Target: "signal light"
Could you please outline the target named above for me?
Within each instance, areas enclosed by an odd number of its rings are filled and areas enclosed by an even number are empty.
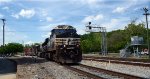
[[[64,49],[66,46],[67,45],[63,45]]]
[[[78,43],[76,46],[79,47]]]
[[[89,29],[92,29],[91,25],[90,27],[89,25]]]

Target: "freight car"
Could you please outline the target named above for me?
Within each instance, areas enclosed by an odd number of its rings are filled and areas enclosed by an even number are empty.
[[[64,63],[76,63],[81,62],[82,58],[82,53],[80,45],[80,37],[77,33],[75,28],[69,25],[58,25],[58,26],[54,28],[51,32],[51,34],[49,38],[46,38],[43,44],[37,47],[40,49],[40,52],[37,52],[37,55],[41,57],[53,60],[57,62]]]

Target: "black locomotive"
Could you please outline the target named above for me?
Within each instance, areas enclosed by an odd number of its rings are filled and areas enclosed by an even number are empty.
[[[39,46],[37,46],[38,50],[37,48],[37,55],[41,57],[53,60],[57,62],[64,63],[76,63],[81,62],[82,58],[82,52],[80,46],[80,36],[76,33],[76,29],[73,27],[69,25],[58,25],[58,26],[54,28],[51,32],[51,34],[49,38],[46,38],[43,44]]]

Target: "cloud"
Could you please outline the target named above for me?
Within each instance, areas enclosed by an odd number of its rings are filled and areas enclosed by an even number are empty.
[[[80,2],[80,4],[86,5],[90,5],[88,6],[92,8],[99,6],[99,3],[103,1],[104,0],[78,0],[80,1],[76,0],[74,0]]]
[[[0,4],[3,3],[7,3],[13,1],[11,0],[0,0]]]
[[[59,25],[64,25],[68,23],[62,22],[58,23],[56,23],[43,26],[38,27],[39,30],[41,31],[45,31],[47,33],[42,33],[41,36],[43,38],[49,37],[51,33],[51,30],[55,28],[54,27],[58,26]]]
[[[107,31],[109,31],[119,29],[124,29],[125,25],[128,24],[129,20],[128,18],[122,18],[120,19],[111,19],[110,22],[105,23],[101,24],[102,27],[106,27]]]
[[[27,44],[31,45],[35,42],[31,41],[28,41],[24,43]]]
[[[150,1],[148,0],[126,0],[124,1],[120,4],[116,5],[119,7],[115,7],[112,11],[112,13],[122,13],[127,12],[129,11],[126,11],[130,9],[129,13],[130,11],[131,13],[132,8],[135,8],[133,10],[135,11],[141,9],[143,7],[147,6],[148,7],[147,3],[149,3]]]
[[[126,9],[127,8],[121,7],[117,7],[117,8],[113,10],[113,13],[123,13]]]
[[[85,29],[80,28],[76,28],[77,32],[77,33],[82,35],[86,33]]]
[[[120,25],[118,24],[120,23],[118,19],[111,19],[109,23],[104,23],[100,26],[105,27],[106,27],[107,31],[113,30]],[[120,28],[116,28],[118,29]]]
[[[82,21],[84,23],[86,23],[92,21],[98,21],[102,19],[103,19],[103,15],[101,14],[97,15],[93,16],[95,15],[93,15],[85,17]]]
[[[119,21],[118,19],[111,19],[110,23],[104,26],[107,27],[109,30],[109,28],[113,28],[117,26],[116,25],[120,22]]]
[[[42,35],[43,39],[44,38],[50,37],[51,33],[52,32],[48,32],[48,33]]]
[[[48,31],[43,33],[41,35],[42,38],[46,38],[50,36],[51,32],[51,30],[55,27],[57,26],[53,24],[51,25],[41,26],[37,28],[42,31]]]
[[[49,17],[46,18],[47,22],[52,22],[53,20],[53,18]]]
[[[11,16],[17,19],[19,19],[19,15],[17,14],[12,14]]]
[[[50,31],[55,27],[59,25],[64,25],[68,23],[62,22],[59,23],[56,23],[43,26],[38,27],[39,30],[46,31]]]
[[[20,33],[13,32],[16,31],[14,29],[10,28],[7,26],[5,26],[5,44],[12,42],[19,42],[23,40],[25,40],[29,37],[27,35]],[[2,32],[2,27],[1,27],[0,28],[0,40],[4,40],[2,38],[3,33]],[[2,45],[2,41],[0,41],[0,45]],[[2,25],[1,23],[0,26],[3,26]]]
[[[30,18],[35,15],[35,13],[34,9],[27,9],[29,10],[22,9],[19,14],[21,16],[26,18]]]
[[[0,18],[3,18],[5,16],[1,14],[0,13]]]
[[[40,14],[43,16],[47,16],[48,15],[48,11],[45,9],[38,9],[40,10]]]
[[[98,0],[81,0],[81,1],[90,5],[94,5],[98,3]]]
[[[53,26],[49,25],[45,25],[47,26],[42,26],[38,27],[39,30],[46,31],[51,30],[49,29]]]
[[[97,20],[95,21],[103,19],[103,15],[101,14],[96,16],[95,16],[94,20]]]
[[[43,31],[49,31],[49,32],[42,34],[41,37],[46,38],[50,36],[51,34],[51,30],[58,25],[64,24],[66,23],[58,23],[60,24],[55,24],[44,26],[39,27],[38,29],[42,30]],[[78,25],[80,26],[76,25],[71,25],[74,26],[76,28],[77,32],[77,33],[82,35],[86,33],[84,28],[82,26],[84,25]],[[78,27],[77,28],[77,26],[78,26]]]
[[[1,9],[5,10],[9,10],[9,7],[6,6]]]
[[[33,9],[22,9],[19,13],[15,14],[13,13],[11,16],[17,19],[21,18],[19,17],[28,18],[28,19],[34,16],[35,14],[35,10]]]

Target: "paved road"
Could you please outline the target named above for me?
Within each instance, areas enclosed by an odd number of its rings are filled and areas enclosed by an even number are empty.
[[[13,61],[8,59],[2,58],[0,58],[0,79],[15,79],[16,78],[17,64]]]

